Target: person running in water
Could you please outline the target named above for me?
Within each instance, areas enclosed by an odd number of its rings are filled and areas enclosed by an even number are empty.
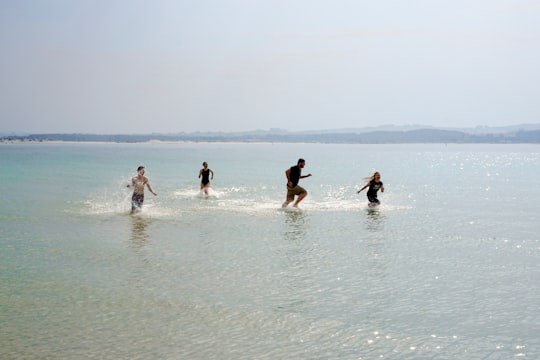
[[[368,182],[359,190],[356,192],[359,193],[369,187],[367,193],[367,197],[369,202],[368,206],[375,206],[381,204],[377,197],[377,193],[379,189],[384,193],[384,188],[380,173],[377,171],[375,171],[372,176],[362,179]]]
[[[302,177],[301,172],[305,165],[305,160],[301,158],[298,161],[296,166],[292,166],[288,169],[285,172],[288,181],[287,184],[287,193],[285,202],[282,204],[282,208],[287,207],[290,202],[294,201],[295,196],[297,196],[296,200],[293,205],[294,207],[298,207],[298,205],[308,194],[305,189],[298,185],[299,180],[307,177],[311,177],[313,175],[311,173]]]
[[[214,174],[212,170],[208,168],[208,164],[207,162],[203,162],[203,167],[199,172],[199,173],[198,177],[203,179],[201,179],[200,189],[207,195],[208,195],[208,188],[210,188],[210,180],[213,180]]]
[[[133,187],[134,191],[133,192],[131,204],[132,206],[131,210],[131,214],[137,211],[141,211],[144,200],[144,193],[145,185],[148,189],[155,197],[157,194],[153,189],[149,182],[149,178],[145,176],[145,166],[139,166],[137,170],[138,175],[131,179],[131,184],[126,185],[128,188]]]

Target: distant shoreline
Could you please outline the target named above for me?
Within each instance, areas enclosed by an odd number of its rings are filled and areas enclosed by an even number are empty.
[[[165,141],[155,140],[132,142],[106,141],[84,141],[62,140],[0,140],[0,144],[72,144],[88,144],[92,145],[109,144],[116,144],[120,145],[123,144],[127,145],[131,144],[135,145],[140,144],[157,144],[155,145],[164,144],[211,144],[291,144],[293,143],[298,144],[301,142],[293,142],[247,141],[200,141],[178,140]]]
[[[136,135],[114,134],[66,134],[58,133],[0,136],[0,143],[7,143],[111,143],[184,144],[207,143],[307,143],[350,144],[406,144],[439,143],[445,144],[456,143],[490,143],[494,144],[517,143],[540,143],[540,124],[520,127],[512,127],[501,129],[490,129],[492,132],[478,132],[477,129],[461,130],[426,128],[417,128],[413,130],[341,130],[313,132],[261,131],[238,133],[190,133],[168,134],[140,134]]]
[[[248,145],[277,144],[309,144],[332,145],[427,145],[431,144],[434,145],[438,144],[443,145],[540,145],[540,142],[435,142],[431,141],[405,142],[384,142],[362,143],[336,142],[317,142],[311,141],[307,142],[295,141],[199,141],[177,140],[164,141],[154,140],[132,142],[110,141],[84,141],[62,140],[6,140],[0,139],[0,145],[18,145],[22,144],[35,145],[43,144],[58,145],[74,145],[78,144],[91,145],[189,145],[204,144],[227,145],[244,144]]]

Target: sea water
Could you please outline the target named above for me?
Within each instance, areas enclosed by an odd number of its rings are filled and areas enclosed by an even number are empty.
[[[481,359],[540,358],[540,186],[540,145],[470,145],[194,144],[43,144],[0,144],[0,359]],[[298,210],[280,208],[286,194],[285,171],[301,157],[307,159],[303,174],[314,175],[299,182],[309,193]],[[139,165],[144,165],[157,197],[147,191],[142,212],[129,216],[131,191],[126,187]],[[365,193],[355,193],[375,168],[380,171],[386,192],[378,194],[383,205],[369,209]],[[204,160],[215,173],[210,196],[200,196],[198,173]]]

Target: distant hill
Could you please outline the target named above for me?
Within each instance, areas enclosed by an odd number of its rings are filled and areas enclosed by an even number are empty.
[[[399,127],[390,125],[385,127],[358,129],[347,129],[316,131],[305,131],[291,132],[281,129],[259,130],[244,132],[204,132],[165,134],[141,134],[137,135],[121,134],[104,135],[100,134],[47,134],[9,135],[0,137],[1,142],[27,141],[113,142],[124,143],[133,143],[153,141],[171,142],[176,141],[205,142],[284,142],[331,143],[352,143],[371,144],[394,143],[540,143],[540,124],[529,124],[516,126],[491,128],[486,127],[466,129],[445,129],[414,126]]]

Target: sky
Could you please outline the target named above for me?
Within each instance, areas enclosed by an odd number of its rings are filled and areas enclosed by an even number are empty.
[[[295,131],[375,127],[385,125],[421,125],[439,127],[501,126],[540,122],[540,0],[187,0],[76,0],[0,0],[0,132],[128,134],[222,131],[227,132],[278,129]]]

